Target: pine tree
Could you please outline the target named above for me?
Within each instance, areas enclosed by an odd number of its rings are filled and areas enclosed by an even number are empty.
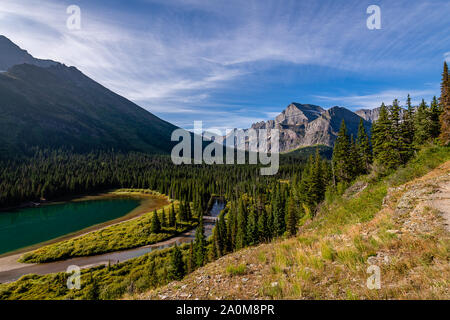
[[[205,263],[206,247],[206,242],[204,232],[203,219],[200,219],[199,224],[196,230],[194,248],[194,255],[195,263],[197,267],[201,267]]]
[[[187,202],[186,207],[186,217],[187,221],[190,221],[192,218],[192,214],[191,207],[189,202]]]
[[[256,212],[254,206],[252,206],[249,213],[247,225],[247,235],[246,233],[247,239],[247,244],[249,245],[253,245],[257,243],[258,243],[258,229]]]
[[[448,72],[448,67],[446,62],[444,62],[444,66],[442,75],[441,90],[441,95],[439,99],[440,110],[441,114],[440,116],[441,130],[440,128],[441,133],[439,137],[441,141],[444,145],[448,145],[450,142],[450,80]]]
[[[287,217],[287,231],[290,237],[296,235],[297,231],[297,212],[295,203],[293,195],[292,194],[289,198],[288,204]]]
[[[167,227],[166,218],[165,210],[166,209],[162,208],[161,217],[161,228],[163,228]]]
[[[151,233],[159,233],[161,230],[161,225],[158,217],[157,210],[155,209],[152,217],[151,226]]]
[[[245,247],[246,245],[246,230],[247,232],[246,223],[246,214],[243,201],[242,199],[239,200],[238,209],[237,224],[236,245],[236,249],[240,249]]]
[[[417,109],[414,120],[415,127],[415,131],[414,142],[417,146],[419,146],[426,142],[430,137],[430,129],[431,125],[430,116],[430,112],[426,103],[423,98],[421,103]]]
[[[316,154],[314,158],[310,157],[310,163],[309,167],[308,180],[307,178],[308,183],[307,192],[305,202],[307,202],[310,208],[314,208],[322,199],[324,193],[325,187],[323,184],[322,173],[322,168],[320,156],[318,150],[316,150]]]
[[[440,134],[441,125],[440,124],[440,114],[441,114],[439,105],[436,96],[434,96],[430,106],[430,135],[432,139],[437,138]]]
[[[389,116],[390,120],[390,137],[391,139],[390,143],[386,143],[386,147],[390,147],[390,153],[388,165],[389,167],[394,168],[398,167],[402,162],[402,155],[406,149],[405,142],[403,138],[401,124],[401,108],[397,99],[395,99],[391,107]]]
[[[362,162],[360,155],[359,148],[357,143],[354,139],[352,133],[350,136],[350,140],[349,161],[349,165],[351,177],[351,180],[363,173]]]
[[[413,156],[415,149],[413,144],[415,132],[414,121],[414,108],[412,107],[410,95],[408,93],[407,101],[406,106],[407,104],[407,109],[403,113],[402,122],[400,126],[401,128],[401,135],[404,142],[404,150],[401,151],[401,155],[402,163],[405,163]]]
[[[349,137],[347,133],[346,125],[344,120],[342,120],[342,123],[334,146],[332,160],[333,168],[333,172],[337,182],[342,181],[347,182],[351,181],[352,177],[351,170],[351,165],[349,157],[350,147],[350,141]]]
[[[171,269],[170,267],[169,275],[170,279],[175,280],[180,280],[184,277],[185,273],[185,267],[181,250],[179,248],[176,243],[175,243],[174,247],[172,251],[171,260]]]
[[[393,128],[390,115],[384,103],[382,103],[378,120],[373,124],[372,129],[372,140],[374,161],[378,164],[389,169],[397,167],[401,163],[400,154],[396,148],[397,146],[393,136]]]
[[[178,218],[180,222],[187,221],[187,214],[186,203],[184,201],[180,201],[179,206],[179,211]]]
[[[189,273],[193,272],[195,268],[194,259],[194,248],[193,243],[191,240],[189,247],[189,251],[187,265],[187,272]]]
[[[266,211],[263,207],[261,203],[258,203],[258,228],[259,240],[260,242],[264,242],[270,239],[270,236],[268,228],[267,219],[267,213]]]
[[[169,210],[169,225],[170,227],[174,227],[176,222],[176,215],[173,201]]]
[[[226,226],[225,224],[223,212],[221,212],[218,217],[216,225],[213,230],[213,241],[215,246],[216,254],[219,257],[225,254],[226,250],[225,246],[226,246],[225,240],[226,234]]]
[[[286,229],[285,222],[284,210],[282,208],[280,202],[279,188],[278,188],[273,191],[276,193],[274,197],[273,198],[271,205],[273,220],[274,236],[277,237],[283,235]]]
[[[225,218],[225,213],[223,210],[219,215],[218,219],[217,224],[219,239],[218,245],[219,253],[220,256],[224,255],[229,249],[227,246],[228,241],[227,238],[227,228]]]
[[[369,172],[372,161],[372,152],[369,139],[365,129],[363,119],[360,119],[358,130],[357,139],[357,149],[359,153],[360,164],[362,172],[361,173],[365,174]]]

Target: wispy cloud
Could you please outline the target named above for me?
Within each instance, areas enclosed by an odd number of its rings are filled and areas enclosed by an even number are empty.
[[[321,101],[368,108],[407,95],[406,90],[395,90],[377,87],[378,94],[360,95],[361,90],[352,88],[355,82],[343,81],[342,85],[351,93],[345,96],[319,95],[315,92],[298,92],[310,76],[317,85],[307,90],[322,89],[320,81],[335,77],[371,77],[379,81],[399,73],[428,72],[432,60],[441,59],[443,51],[447,60],[450,40],[448,16],[450,3],[444,0],[426,1],[379,1],[382,9],[382,30],[368,30],[365,25],[366,9],[370,1],[311,1],[239,0],[217,1],[189,0],[130,0],[126,7],[107,2],[78,1],[82,11],[82,30],[69,32],[66,27],[66,8],[69,2],[52,0],[2,0],[0,8],[0,29],[2,33],[37,57],[53,59],[77,67],[93,79],[155,113],[179,125],[185,126],[200,118],[215,126],[222,124],[233,127],[247,127],[255,120],[273,118],[293,97],[288,95],[310,96]],[[255,100],[263,101],[260,107],[248,112],[239,112],[245,105],[255,105]],[[267,105],[280,105],[276,109]],[[289,86],[287,93],[281,90]],[[418,97],[423,95],[416,89]]]
[[[394,99],[399,99],[400,104],[404,103],[408,94],[410,94],[411,98],[413,104],[419,104],[422,99],[430,100],[432,96],[436,93],[436,90],[406,91],[408,90],[388,90],[372,94],[364,95],[336,96],[314,96],[318,99],[327,103],[334,103],[343,106],[347,106],[352,109],[365,108],[370,109],[379,107],[383,101],[387,105],[391,104]]]

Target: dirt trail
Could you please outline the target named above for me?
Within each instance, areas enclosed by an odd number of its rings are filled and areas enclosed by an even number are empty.
[[[179,244],[193,241],[195,237],[195,228],[183,233],[178,236],[150,245],[127,250],[119,251],[98,255],[83,257],[79,257],[60,261],[41,264],[25,264],[17,261],[23,253],[0,258],[0,283],[4,283],[14,281],[27,274],[37,274],[42,275],[46,274],[66,271],[69,266],[75,265],[81,268],[87,268],[95,266],[113,264],[141,256],[154,250],[163,249],[171,246],[176,243]],[[206,236],[210,236],[218,215],[225,205],[222,203],[216,202],[210,212],[211,216],[204,216],[204,228]]]
[[[426,208],[432,208],[437,210],[443,218],[442,222],[446,230],[450,232],[450,160],[422,177],[399,187],[395,189],[404,192],[397,205],[397,213],[410,212],[410,216],[405,225],[412,225],[416,222],[415,228],[427,228],[427,224],[419,223],[422,219],[421,212]]]
[[[450,173],[446,182],[446,183],[440,186],[438,192],[434,194],[430,204],[433,208],[437,209],[442,215],[444,219],[446,222],[446,228],[450,233]]]

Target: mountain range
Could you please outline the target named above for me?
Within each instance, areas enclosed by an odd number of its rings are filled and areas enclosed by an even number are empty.
[[[32,147],[51,148],[68,148],[80,152],[95,150],[137,151],[160,154],[168,154],[175,143],[170,140],[171,133],[178,127],[163,120],[91,79],[74,67],[69,67],[56,61],[37,59],[5,37],[0,35],[0,157],[12,154],[28,154]],[[293,102],[274,119],[251,124],[252,129],[280,129],[280,152],[286,152],[305,146],[321,145],[332,147],[337,136],[342,120],[345,120],[349,134],[356,136],[360,119],[370,134],[371,123],[378,118],[379,108],[371,110],[364,109],[353,112],[343,107],[335,106],[329,109],[310,104],[302,104]],[[215,141],[223,143],[226,141],[226,136]]]
[[[303,104],[292,102],[277,116],[272,120],[258,122],[251,125],[251,128],[256,130],[265,129],[269,131],[273,129],[278,129],[280,134],[280,152],[288,152],[305,146],[322,145],[332,147],[336,138],[342,122],[344,119],[349,134],[356,137],[360,120],[362,119],[365,129],[369,135],[372,122],[378,118],[379,113],[379,109],[369,110],[360,110],[353,112],[343,107],[335,106],[325,110],[325,109],[319,106],[310,104]],[[222,142],[226,143],[227,137],[223,137]]]

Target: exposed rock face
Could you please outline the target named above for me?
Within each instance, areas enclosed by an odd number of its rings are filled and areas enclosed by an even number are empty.
[[[377,120],[378,120],[381,108],[382,107],[377,107],[379,108],[369,109],[365,109],[357,110],[355,113],[361,117],[365,120],[370,122],[372,123]]]
[[[345,120],[349,134],[353,134],[356,138],[359,122],[361,117],[355,113],[345,108],[336,106],[326,110],[319,106],[307,104],[291,103],[288,107],[273,120],[263,121],[256,123],[251,126],[252,129],[266,129],[270,132],[271,128],[280,130],[280,152],[286,152],[304,146],[310,146],[320,144],[329,146],[333,146],[342,121]],[[370,132],[371,122],[364,120],[364,124],[368,133]]]

